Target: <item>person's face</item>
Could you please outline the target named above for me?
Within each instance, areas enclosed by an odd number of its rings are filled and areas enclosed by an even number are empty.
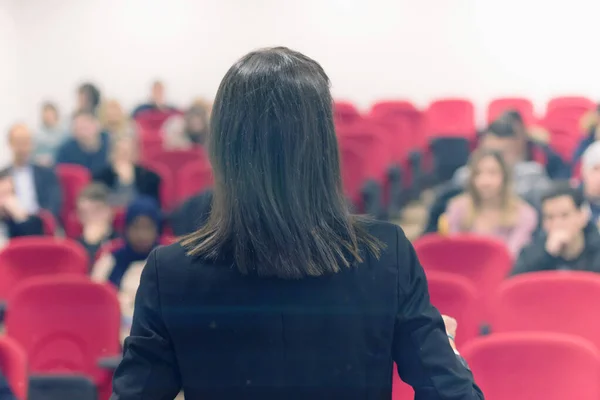
[[[502,170],[498,162],[491,156],[486,156],[480,160],[474,169],[472,178],[475,189],[483,201],[484,200],[488,200],[496,198],[501,194],[504,178]]]
[[[14,161],[20,163],[24,162],[28,160],[32,151],[33,144],[31,134],[26,127],[17,127],[10,133],[9,143],[13,156]]]
[[[78,90],[77,95],[77,104],[78,110],[87,110],[91,109],[91,104],[88,94],[85,90]]]
[[[496,151],[500,153],[507,164],[511,167],[515,165],[519,160],[519,156],[520,152],[519,149],[519,139],[515,138],[504,138],[498,137],[494,135],[489,134],[484,136],[481,145],[484,149]]]
[[[106,108],[106,117],[107,121],[112,123],[115,122],[120,122],[123,117],[123,113],[121,108],[119,104],[115,103],[109,103]]]
[[[157,240],[158,236],[158,228],[152,219],[146,216],[138,216],[127,228],[126,233],[128,241],[134,250],[141,253],[149,251]]]
[[[205,123],[202,117],[198,115],[193,115],[188,118],[188,127],[190,132],[199,133],[204,131],[205,127]]]
[[[543,228],[546,233],[550,233],[560,231],[566,231],[569,235],[573,237],[583,230],[587,223],[587,213],[576,205],[570,196],[566,195],[545,200],[542,205]]]
[[[582,171],[582,176],[586,198],[587,197],[594,199],[600,199],[600,164],[589,168],[584,168]]]
[[[89,116],[85,115],[79,115],[73,122],[73,133],[76,139],[85,142],[95,139],[99,133],[98,126],[95,120]]]
[[[85,226],[89,224],[108,224],[112,223],[113,218],[111,206],[103,202],[84,198],[78,201],[76,207],[79,220],[82,225]]]
[[[165,96],[164,91],[164,87],[162,83],[155,83],[152,87],[152,94],[151,94],[153,102],[160,105],[164,104],[164,98]]]
[[[58,116],[56,112],[51,108],[44,108],[42,114],[42,122],[44,126],[51,127],[55,126],[58,122]]]
[[[134,162],[136,154],[135,150],[135,146],[133,140],[127,139],[122,139],[117,141],[114,145],[113,150],[113,157],[114,161],[129,162]]]

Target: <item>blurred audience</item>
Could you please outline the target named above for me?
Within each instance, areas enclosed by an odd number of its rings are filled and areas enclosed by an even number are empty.
[[[111,136],[122,135],[134,135],[135,131],[132,123],[120,104],[117,100],[112,99],[104,102],[100,105],[99,112],[99,119],[102,130]]]
[[[597,225],[600,223],[600,142],[595,142],[589,146],[582,156],[581,174],[582,178],[582,187],[584,196],[589,206],[592,221]]]
[[[165,149],[189,149],[195,146],[202,145],[205,143],[208,132],[208,128],[209,112],[206,103],[196,102],[188,109],[184,115],[175,115],[169,118],[163,126],[164,138],[164,145]]]
[[[513,270],[513,274],[538,271],[553,270],[578,270],[600,272],[600,235],[596,226],[590,222],[588,209],[584,203],[583,195],[578,189],[570,187],[567,182],[558,182],[542,197],[542,221],[543,233],[522,251]]]
[[[53,169],[31,163],[33,147],[33,137],[31,132],[25,125],[19,124],[12,127],[8,134],[8,140],[10,149],[12,153],[12,162],[9,168],[12,178],[16,196],[22,207],[30,214],[36,214],[40,209],[45,209],[58,218],[62,204],[62,193],[58,178]]]
[[[158,245],[161,231],[162,220],[159,205],[154,199],[142,196],[134,200],[127,208],[125,220],[124,244],[109,254],[101,257],[94,266],[92,272],[92,279],[99,282],[109,282],[119,289],[119,295],[123,316],[131,316],[133,312],[133,303],[143,267],[150,251]]]
[[[88,111],[80,111],[74,116],[72,125],[73,137],[69,138],[58,150],[56,164],[74,164],[82,166],[88,169],[92,174],[101,170],[107,166],[109,150],[109,137],[107,133],[101,131],[98,121],[94,114]]]
[[[0,245],[4,245],[9,239],[22,236],[26,236],[43,235],[43,225],[42,221],[36,214],[30,213],[22,206],[16,195],[10,169],[5,169],[0,171]]]
[[[118,237],[117,233],[113,230],[113,211],[109,203],[109,192],[107,187],[102,184],[94,183],[89,185],[80,192],[76,203],[77,216],[82,228],[82,232],[81,236],[78,240],[86,250],[89,256],[90,263],[93,263],[99,250],[103,244]]]
[[[77,93],[77,106],[75,112],[76,114],[80,112],[88,112],[96,115],[101,101],[101,95],[100,91],[94,84],[90,83],[84,83],[79,86]]]
[[[600,113],[600,104],[598,104],[595,110],[592,110],[582,117],[581,124],[582,131],[585,132],[585,136],[581,140],[575,150],[571,161],[574,168],[575,167],[588,147],[600,138],[600,124],[598,124]]]
[[[213,196],[212,190],[207,190],[190,198],[185,201],[174,210],[169,217],[169,224],[175,236],[182,236],[193,233],[200,227],[206,223],[210,213]]]
[[[509,170],[513,170],[513,180],[517,194],[532,204],[539,204],[539,200],[544,191],[548,188],[551,182],[542,166],[536,162],[532,161],[527,161],[523,152],[523,140],[515,129],[513,121],[509,118],[503,117],[492,123],[483,134],[480,140],[478,148],[498,151],[508,166]],[[453,183],[463,188],[469,180],[469,168],[466,166],[458,169],[453,178]]]
[[[93,179],[106,185],[110,190],[110,202],[112,206],[125,206],[139,195],[151,196],[155,201],[160,202],[159,194],[161,179],[156,173],[137,164],[137,143],[134,137],[128,136],[113,137],[112,148],[109,165],[95,173]]]
[[[450,201],[446,213],[449,232],[453,234],[462,233],[474,233],[496,237],[505,242],[513,255],[517,255],[523,246],[529,243],[532,234],[537,226],[537,214],[535,209],[516,195],[511,184],[511,175],[500,153],[489,150],[479,149],[472,155],[469,165],[470,174],[465,193],[456,197]]]
[[[41,125],[35,136],[35,145],[32,158],[34,162],[41,165],[50,166],[54,164],[56,154],[59,147],[67,139],[67,129],[61,122],[57,107],[54,103],[47,102],[42,105]]]
[[[164,85],[162,81],[155,81],[152,85],[150,98],[149,102],[140,105],[136,107],[132,113],[132,118],[136,118],[141,112],[150,111],[160,111],[168,113],[177,112],[176,108],[167,104],[166,100],[165,89]]]

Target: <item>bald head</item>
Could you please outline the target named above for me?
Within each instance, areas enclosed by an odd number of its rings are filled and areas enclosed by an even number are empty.
[[[32,150],[33,145],[31,132],[27,126],[23,124],[16,124],[8,131],[8,140],[10,148],[13,154],[13,161],[16,166],[25,165],[29,160]]]

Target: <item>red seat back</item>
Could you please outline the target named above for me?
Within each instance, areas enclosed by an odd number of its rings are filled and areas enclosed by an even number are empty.
[[[583,339],[566,335],[543,333],[518,333],[486,336],[471,342],[462,349],[462,353],[473,372],[475,381],[481,388],[487,400],[563,400],[567,399],[588,400],[597,400],[600,396],[600,355],[591,343]]]
[[[585,97],[579,96],[558,96],[560,97],[555,97],[549,100],[547,104],[546,112],[550,112],[556,109],[578,109],[587,111],[595,108],[596,104],[591,100]]]
[[[85,168],[78,165],[61,164],[56,166],[56,172],[61,186],[63,203],[61,213],[61,219],[65,222],[70,212],[75,210],[76,203],[79,192],[91,182],[91,173]]]
[[[27,355],[22,347],[15,341],[7,336],[0,337],[0,370],[6,379],[11,389],[17,400],[27,400],[28,384],[28,366]]]
[[[36,278],[16,289],[10,300],[10,307],[6,316],[6,333],[23,347],[29,359],[31,373],[69,373],[82,374],[91,378],[101,389],[110,385],[112,373],[98,367],[99,358],[120,355],[120,308],[116,292],[110,285],[100,284],[81,277],[55,277]]]
[[[426,133],[427,137],[450,136],[455,136],[464,137],[470,140],[475,139],[476,131],[474,113],[474,107],[471,101],[464,99],[441,99],[431,103],[425,113]]]
[[[487,121],[489,125],[505,112],[509,110],[515,110],[520,113],[526,126],[533,124],[535,120],[533,103],[529,99],[517,97],[513,97],[511,98],[508,97],[504,98],[498,98],[491,101],[488,106],[487,113]]]
[[[141,112],[136,115],[135,120],[138,126],[139,131],[143,132],[143,134],[153,134],[158,135],[162,127],[166,120],[172,116],[181,114],[180,112],[172,110],[147,110]]]
[[[162,151],[163,149],[163,139],[162,135],[158,134],[144,134],[140,136],[140,144],[139,142],[140,150],[139,159],[143,162],[149,160],[152,155]]]
[[[197,162],[191,162],[187,164],[182,168],[177,176],[177,203],[181,203],[188,198],[212,187],[214,182],[214,180],[211,165],[204,161],[199,161]]]
[[[359,209],[362,205],[361,192],[363,183],[367,180],[365,155],[351,143],[340,140],[341,173],[344,191],[346,195]]]
[[[57,225],[55,217],[48,211],[43,209],[39,209],[38,215],[42,222],[44,235],[49,236],[55,236],[56,232]]]
[[[490,321],[493,332],[533,331],[545,331],[575,335],[588,339],[600,349],[600,321],[595,318],[590,318],[600,307],[600,275],[589,272],[577,272],[554,271],[548,272],[529,273],[514,277],[502,283],[494,299],[492,317]]]
[[[361,118],[360,112],[358,110],[355,105],[349,102],[341,101],[336,101],[334,104],[334,119],[337,124],[348,124],[358,122]]]
[[[69,239],[59,239],[51,237],[32,237],[13,238],[0,252],[0,299],[6,299],[16,286],[32,278],[40,276],[54,276],[58,274],[81,275],[86,275],[88,271],[88,257],[84,248],[76,242]]]

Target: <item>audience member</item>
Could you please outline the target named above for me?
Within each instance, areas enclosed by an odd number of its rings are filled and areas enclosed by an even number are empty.
[[[111,99],[101,104],[99,111],[99,118],[102,130],[111,136],[122,135],[135,135],[135,130],[133,125],[126,114],[125,114],[121,105],[117,100]]]
[[[553,270],[580,270],[600,272],[600,235],[596,226],[590,222],[588,210],[584,203],[584,199],[581,192],[565,183],[559,182],[542,197],[542,220],[543,234],[522,250],[514,268],[513,274],[538,271]]]
[[[581,128],[586,134],[581,140],[575,150],[572,159],[572,166],[575,167],[588,147],[593,143],[600,138],[600,125],[598,122],[600,111],[600,104],[598,104],[595,110],[592,110],[582,117],[581,124]]]
[[[514,177],[515,189],[520,196],[530,202],[537,205],[542,194],[550,185],[550,181],[543,167],[539,164],[535,162],[525,160],[522,151],[522,142],[514,128],[513,122],[507,118],[501,118],[491,124],[483,134],[480,140],[479,147],[481,149],[494,150],[500,152],[509,169],[513,171]],[[469,170],[466,166],[458,169],[453,178],[453,183],[461,187],[465,186],[469,178]]]
[[[545,159],[545,166],[546,174],[552,179],[568,179],[571,173],[571,169],[569,165],[563,161],[560,155],[550,148],[548,144],[549,134],[543,128],[537,127],[527,128],[521,114],[515,110],[509,110],[501,116],[501,119],[505,119],[511,123],[515,132],[519,142],[518,149],[518,158],[519,162],[536,162],[537,154],[541,153]]]
[[[73,137],[68,139],[60,148],[57,154],[57,164],[76,164],[85,167],[93,173],[101,170],[106,167],[108,162],[109,144],[109,137],[107,133],[101,132],[99,124],[94,114],[87,111],[80,111],[75,116],[73,120]]]
[[[9,239],[22,236],[28,236],[43,235],[43,224],[41,219],[35,214],[29,213],[21,204],[16,195],[10,169],[5,169],[0,171],[0,244],[5,244]]]
[[[182,236],[190,234],[197,231],[201,226],[205,224],[208,219],[210,213],[213,196],[212,190],[207,190],[188,199],[175,209],[169,217],[169,224],[175,236]]]
[[[50,166],[54,163],[57,150],[67,137],[67,131],[65,126],[61,123],[56,105],[52,103],[48,102],[43,104],[42,108],[41,125],[35,136],[35,146],[33,154],[33,161],[41,165]]]
[[[89,185],[79,193],[76,206],[78,219],[82,227],[82,235],[78,240],[87,251],[91,264],[95,259],[97,254],[102,245],[108,241],[119,237],[113,229],[113,221],[114,217],[112,209],[109,203],[109,192],[107,187],[102,184],[94,183]]]
[[[77,92],[77,107],[75,113],[84,112],[88,112],[96,115],[98,107],[101,101],[101,94],[98,88],[94,84],[90,83],[84,83],[79,86]]]
[[[529,243],[531,236],[537,226],[537,214],[535,209],[516,195],[511,185],[511,175],[506,164],[498,152],[480,149],[473,154],[469,164],[470,174],[465,193],[452,199],[446,211],[449,233],[453,234],[469,232],[496,237],[505,242],[513,255],[517,255],[523,246]]]
[[[591,219],[597,226],[600,221],[600,142],[595,142],[588,147],[581,158],[582,162],[581,168],[582,176],[582,188],[585,199],[589,205],[591,215]]]
[[[160,203],[159,192],[161,180],[159,176],[154,172],[147,169],[136,163],[137,159],[137,148],[135,139],[129,136],[119,136],[113,138],[110,164],[101,170],[94,174],[94,180],[105,184],[110,190],[110,203],[114,206],[125,206],[139,195],[143,195],[151,197]]]
[[[133,312],[133,302],[143,267],[150,251],[158,245],[161,229],[161,212],[157,202],[153,199],[148,197],[138,197],[127,208],[125,220],[124,244],[110,254],[100,258],[93,267],[92,279],[99,282],[109,282],[119,289],[119,295],[123,316],[131,316]]]
[[[151,110],[167,112],[168,113],[173,112],[177,112],[176,108],[167,104],[166,99],[165,90],[163,82],[159,81],[155,81],[152,85],[150,101],[147,103],[142,104],[136,107],[132,113],[132,118],[136,118],[138,114],[142,112]]]
[[[164,138],[164,147],[167,149],[188,149],[198,145],[204,145],[208,132],[208,124],[209,114],[206,106],[198,103],[194,103],[183,116],[179,115],[175,115],[169,118],[163,126]]]
[[[62,193],[58,178],[53,170],[48,167],[37,165],[31,163],[31,156],[33,148],[33,139],[30,131],[25,125],[19,124],[12,127],[8,135],[9,146],[12,153],[12,163],[9,168],[12,176],[14,188],[16,192],[16,196],[21,205],[27,213],[33,214],[38,213],[40,208],[51,212],[54,216],[58,216],[62,205]]]

